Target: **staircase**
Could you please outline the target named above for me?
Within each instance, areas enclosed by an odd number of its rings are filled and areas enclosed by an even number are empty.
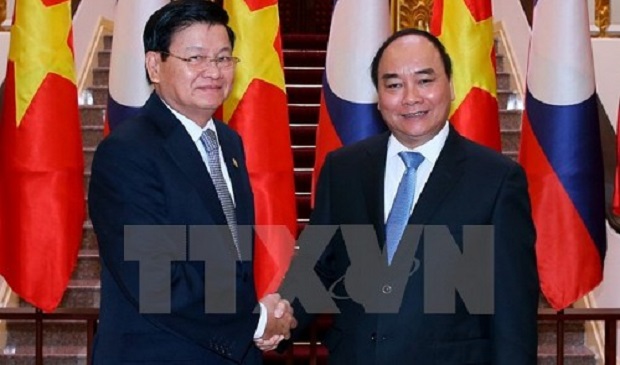
[[[285,77],[288,97],[295,170],[295,180],[300,229],[304,226],[310,214],[310,195],[312,171],[314,164],[314,146],[322,77],[325,63],[326,35],[306,34],[283,35]],[[107,99],[107,85],[112,37],[107,36],[104,40],[105,49],[98,56],[98,65],[93,71],[93,85],[88,89],[92,94],[93,105],[81,105],[82,128],[86,168],[84,178],[86,188],[90,177],[90,166],[95,148],[103,137],[103,116]],[[77,267],[61,304],[63,308],[99,307],[99,266],[97,245],[92,227],[88,219],[84,225],[84,234]],[[86,326],[85,322],[63,321],[44,323],[44,347],[45,365],[86,365]],[[516,99],[511,86],[511,75],[504,68],[504,60],[501,53],[497,55],[498,99],[501,111],[502,143],[504,153],[516,160],[520,134],[521,112],[517,110],[507,110],[507,105]],[[266,365],[287,364],[326,364],[327,352],[323,346],[311,347],[308,343],[320,338],[329,326],[329,317],[322,317],[287,354],[265,353]],[[34,322],[12,320],[7,322],[8,336],[7,345],[0,354],[0,364],[13,365],[34,364]],[[596,363],[593,355],[584,345],[584,322],[576,322],[566,327],[566,365],[592,365]],[[539,365],[555,364],[555,324],[540,322]]]

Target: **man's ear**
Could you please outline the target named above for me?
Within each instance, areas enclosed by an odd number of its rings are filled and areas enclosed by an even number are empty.
[[[160,78],[159,75],[161,63],[161,54],[157,52],[150,51],[145,54],[145,66],[149,77],[152,83],[156,84],[160,82]]]

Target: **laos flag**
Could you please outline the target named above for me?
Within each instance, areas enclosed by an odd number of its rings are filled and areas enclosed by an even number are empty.
[[[119,0],[116,6],[109,76],[109,94],[105,124],[106,134],[122,122],[136,114],[139,108],[143,105],[153,91],[146,78],[144,45],[142,38],[144,27],[149,17],[157,10],[166,4],[170,0]]]
[[[519,159],[526,171],[537,233],[536,251],[542,292],[555,309],[563,309],[585,295],[601,282],[606,248],[604,178],[591,44],[586,0],[538,0],[535,6],[529,54],[526,97]]]
[[[344,145],[350,144],[386,130],[386,127],[377,109],[377,94],[371,80],[370,72],[372,60],[377,50],[390,34],[389,15],[389,2],[382,0],[337,0],[334,6],[326,56],[326,62],[316,140],[316,156],[313,177],[313,193],[326,155],[331,151]]]

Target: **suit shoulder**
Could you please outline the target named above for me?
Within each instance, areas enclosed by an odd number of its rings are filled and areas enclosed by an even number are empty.
[[[466,152],[468,157],[472,158],[475,163],[490,167],[508,169],[520,169],[521,167],[518,163],[505,155],[495,150],[472,141],[463,137],[462,140],[462,144]]]
[[[148,116],[141,111],[136,115],[123,121],[108,135],[106,139],[113,139],[121,140],[141,138],[141,136],[147,136],[156,132],[157,128],[153,122]]]
[[[162,132],[146,115],[141,113],[124,121],[99,143],[97,147],[97,153],[100,150],[110,150],[125,151],[132,154],[138,153],[142,151],[146,152],[161,145],[163,139]]]
[[[359,160],[363,154],[369,152],[379,152],[387,146],[387,141],[390,135],[386,133],[381,133],[343,147],[338,148],[330,153],[333,157],[335,159],[339,161]]]

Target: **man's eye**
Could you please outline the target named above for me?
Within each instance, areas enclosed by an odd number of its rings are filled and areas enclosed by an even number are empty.
[[[192,56],[188,57],[189,63],[193,64],[197,64],[202,62],[204,57],[205,56],[196,55],[194,56]]]
[[[386,88],[389,89],[394,89],[400,87],[401,84],[397,83],[388,83],[390,84],[386,84]]]

